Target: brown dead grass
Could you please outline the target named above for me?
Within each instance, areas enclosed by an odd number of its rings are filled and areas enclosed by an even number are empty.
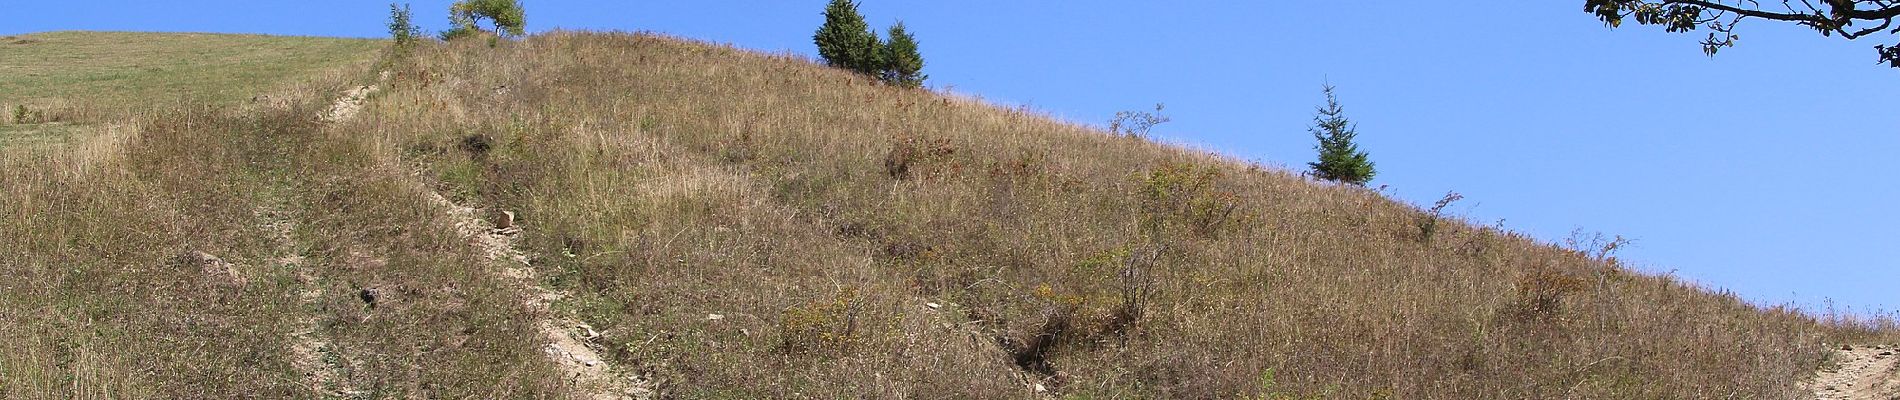
[[[0,213],[17,229],[0,239],[0,273],[9,277],[0,297],[0,329],[7,330],[0,359],[0,390],[12,398],[56,398],[227,397],[243,393],[282,396],[292,393],[282,379],[289,362],[276,354],[244,351],[280,347],[288,326],[274,322],[281,315],[297,313],[295,306],[262,285],[232,287],[178,258],[189,251],[202,251],[239,264],[239,271],[262,283],[274,280],[271,271],[259,270],[252,229],[242,216],[223,211],[245,209],[254,199],[242,194],[254,192],[260,180],[244,168],[243,149],[255,143],[223,141],[229,131],[213,125],[202,109],[150,121],[135,131],[92,138],[88,144],[69,148],[6,152],[0,184],[9,200],[0,204]]]
[[[567,293],[551,311],[601,331],[595,342],[615,364],[678,398],[1020,398],[1053,395],[1077,398],[1794,398],[1827,353],[1824,342],[1892,340],[1893,325],[1747,304],[1733,296],[1623,269],[1611,258],[1449,218],[1421,241],[1421,210],[1360,188],[1318,184],[1289,173],[938,93],[893,88],[800,59],[652,35],[557,32],[516,41],[425,44],[351,120],[322,125],[313,118],[327,98],[373,74],[341,73],[297,89],[282,107],[193,107],[113,120],[112,129],[56,145],[0,149],[0,217],[16,229],[0,238],[0,381],[0,398],[145,398],[320,397],[345,387],[371,398],[573,398],[580,392],[546,360],[535,322],[551,317],[522,304],[526,291],[471,247],[429,192],[442,192],[457,203],[517,212],[520,242],[543,284]],[[223,284],[176,260],[185,251],[202,251],[232,262],[247,284]],[[331,388],[311,388],[297,340],[315,336]],[[374,308],[357,298],[364,288],[381,294]]]
[[[339,92],[341,76],[332,76],[283,109],[252,110],[230,107],[195,107],[152,113],[70,145],[11,148],[0,151],[0,214],[16,229],[0,238],[0,275],[8,276],[0,293],[0,398],[312,398],[336,395],[338,387],[362,390],[348,395],[375,398],[566,398],[565,384],[546,362],[529,313],[520,306],[518,288],[477,270],[486,264],[461,243],[452,226],[404,172],[347,140],[337,140],[313,119],[324,94]],[[315,350],[338,381],[314,388],[304,376],[311,369],[296,351],[312,320],[328,345]],[[180,255],[201,251],[232,263],[237,280],[222,270],[212,275]],[[272,232],[275,221],[260,221],[258,209],[279,209],[278,217],[295,219],[296,233]],[[373,310],[358,299],[359,289],[376,288],[388,295]],[[289,255],[307,259],[301,266],[279,262]],[[314,303],[299,298],[305,292],[317,293]],[[298,243],[276,243],[286,236],[299,238]]]
[[[1779,308],[1758,307],[1665,278],[1635,274],[1603,259],[1456,220],[1439,226],[1429,244],[1417,240],[1420,210],[1365,190],[1311,183],[1292,174],[925,91],[895,89],[798,59],[650,35],[552,33],[498,46],[449,46],[424,50],[359,124],[367,139],[427,169],[438,187],[468,201],[520,212],[528,246],[552,283],[582,294],[562,304],[604,332],[619,362],[654,376],[667,392],[690,397],[1022,396],[1031,380],[1062,394],[1090,397],[1224,397],[1260,394],[1410,398],[1611,398],[1792,397],[1823,356],[1822,341],[1857,328]],[[491,144],[478,153],[458,145],[472,136]]]

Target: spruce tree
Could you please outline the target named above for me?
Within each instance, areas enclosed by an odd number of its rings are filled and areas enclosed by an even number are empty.
[[[1356,135],[1356,125],[1344,116],[1343,108],[1336,99],[1333,86],[1327,85],[1322,88],[1328,102],[1325,106],[1317,107],[1317,114],[1314,119],[1315,125],[1308,128],[1317,140],[1318,161],[1309,163],[1314,176],[1325,180],[1348,183],[1362,186],[1371,180],[1375,174],[1374,162],[1369,161],[1367,153],[1359,150],[1353,140]]]
[[[825,22],[815,33],[813,39],[822,58],[831,66],[847,69],[876,77],[884,67],[880,59],[880,41],[857,10],[857,4],[849,0],[831,0],[824,13]]]
[[[884,65],[881,77],[885,82],[895,85],[908,88],[918,88],[928,76],[921,73],[924,63],[914,37],[907,32],[903,23],[899,21],[889,28],[887,35],[889,40],[882,48],[882,59]]]

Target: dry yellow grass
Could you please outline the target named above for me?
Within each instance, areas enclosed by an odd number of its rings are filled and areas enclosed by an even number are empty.
[[[539,283],[569,293],[552,311],[600,330],[595,342],[615,367],[655,383],[663,397],[690,398],[1797,398],[1827,353],[1824,342],[1893,340],[1893,325],[1759,307],[1662,277],[1632,273],[1591,249],[1567,249],[1454,219],[1439,224],[1428,241],[1419,232],[1420,210],[1364,189],[1312,183],[1294,174],[927,91],[897,89],[799,59],[652,35],[557,32],[514,41],[429,44],[404,61],[356,118],[328,125],[312,121],[319,104],[365,73],[342,73],[302,87],[285,108],[185,109],[122,120],[122,129],[53,151],[0,151],[0,216],[24,231],[0,240],[0,398],[321,397],[349,388],[371,398],[573,398],[581,394],[543,355],[525,289],[493,273],[502,267],[472,251],[427,191],[491,211],[513,210]],[[248,283],[227,284],[175,260],[191,249],[231,260]],[[296,342],[315,336],[327,343],[316,366],[299,360]],[[367,287],[384,296],[373,309],[356,298]]]
[[[1104,134],[1095,129],[924,91],[895,89],[802,60],[664,37],[557,32],[495,47],[451,46],[424,50],[360,124],[366,138],[430,169],[439,187],[473,203],[521,212],[527,240],[554,283],[584,294],[564,303],[604,332],[620,361],[660,378],[668,392],[690,397],[986,397],[1029,396],[1030,381],[1061,395],[1087,398],[1280,396],[1427,398],[1790,398],[1824,356],[1823,340],[1868,332],[1866,326],[1826,321],[1616,267],[1614,260],[1455,220],[1441,225],[1430,242],[1420,240],[1418,209],[1361,189],[1312,183],[1290,173],[1207,154]]]
[[[519,288],[469,270],[483,259],[459,242],[451,224],[406,175],[386,168],[353,141],[331,140],[314,118],[320,105],[362,71],[315,76],[274,107],[200,106],[137,112],[126,120],[100,120],[100,132],[57,145],[0,147],[0,212],[16,230],[0,239],[0,342],[0,398],[307,398],[330,397],[407,398],[565,398],[565,384],[541,354],[530,314],[519,306]],[[183,256],[199,251],[232,263],[230,268],[214,270]],[[372,287],[386,294],[377,308],[366,307],[357,294]],[[311,336],[323,338],[313,364],[299,352]]]

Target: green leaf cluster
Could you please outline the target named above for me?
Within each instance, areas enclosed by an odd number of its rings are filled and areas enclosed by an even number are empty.
[[[412,23],[412,15],[409,5],[391,3],[389,20],[387,27],[392,39],[398,48],[408,48],[414,46],[420,38],[420,30]]]
[[[520,36],[525,34],[525,13],[518,0],[459,0],[450,6],[450,21],[452,28],[440,34],[445,41],[482,32],[479,23],[485,19],[491,21],[495,28],[495,34],[507,36]]]

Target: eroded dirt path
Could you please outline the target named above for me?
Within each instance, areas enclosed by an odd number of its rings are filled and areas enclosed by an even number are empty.
[[[534,322],[545,341],[544,352],[574,386],[582,391],[581,397],[594,400],[646,399],[653,395],[650,386],[637,375],[622,373],[611,366],[594,347],[592,341],[600,336],[590,326],[568,318],[559,317],[551,308],[552,302],[564,297],[564,293],[540,284],[537,280],[529,257],[513,245],[522,228],[512,223],[512,215],[496,223],[482,217],[481,210],[457,204],[417,180],[417,185],[451,218],[460,234],[484,257],[501,268],[497,273],[498,277],[517,286],[526,295],[521,304],[543,318]],[[332,123],[345,121],[355,116],[363,108],[367,98],[381,88],[377,84],[353,87],[317,117],[321,122]],[[298,354],[314,353],[325,344],[319,337],[300,337]],[[324,368],[317,366],[312,382],[336,382],[335,376],[325,374]]]
[[[347,356],[338,354],[323,329],[322,318],[315,313],[301,316],[299,329],[293,333],[291,343],[292,363],[304,377],[302,384],[315,393],[334,397],[353,398],[366,393],[349,382],[342,364]],[[297,246],[294,218],[285,211],[282,204],[274,204],[254,211],[270,241],[277,249],[275,258],[268,261],[275,266],[290,270],[299,286],[298,293],[299,301],[306,309],[321,310],[322,288],[321,277],[314,273]]]
[[[455,222],[459,232],[489,260],[505,265],[499,272],[502,278],[526,289],[527,296],[522,303],[537,315],[548,316],[535,323],[547,344],[543,350],[577,388],[583,389],[590,400],[651,398],[652,390],[638,376],[618,372],[601,356],[591,342],[600,336],[588,324],[556,316],[550,306],[552,302],[564,297],[564,293],[539,284],[528,256],[513,245],[522,228],[512,223],[512,216],[501,217],[499,224],[483,219],[480,210],[456,204],[432,190],[429,194],[432,202],[445,209]]]
[[[1900,399],[1900,354],[1900,348],[1890,345],[1874,345],[1870,346],[1844,346],[1836,350],[1835,356],[1837,363],[1835,367],[1820,371],[1811,387],[1817,400],[1885,400]]]
[[[380,89],[379,85],[363,85],[349,90],[336,100],[318,116],[318,120],[322,122],[331,123],[343,121],[353,117],[363,106],[368,97]],[[383,74],[383,79],[387,79],[388,74]]]
[[[292,333],[290,350],[293,365],[303,376],[301,385],[325,398],[357,398],[368,392],[358,388],[350,381],[345,364],[354,359],[353,355],[341,353],[324,330],[322,314],[325,278],[316,272],[301,250],[302,241],[297,236],[297,222],[301,216],[292,211],[292,195],[287,182],[280,182],[266,195],[267,201],[252,213],[275,250],[269,264],[289,271],[298,286],[297,292],[298,302],[311,312],[298,317],[299,329]],[[330,123],[353,117],[368,94],[376,90],[377,86],[359,86],[346,93],[318,116],[319,121]],[[266,106],[281,107],[288,103],[277,100]]]

